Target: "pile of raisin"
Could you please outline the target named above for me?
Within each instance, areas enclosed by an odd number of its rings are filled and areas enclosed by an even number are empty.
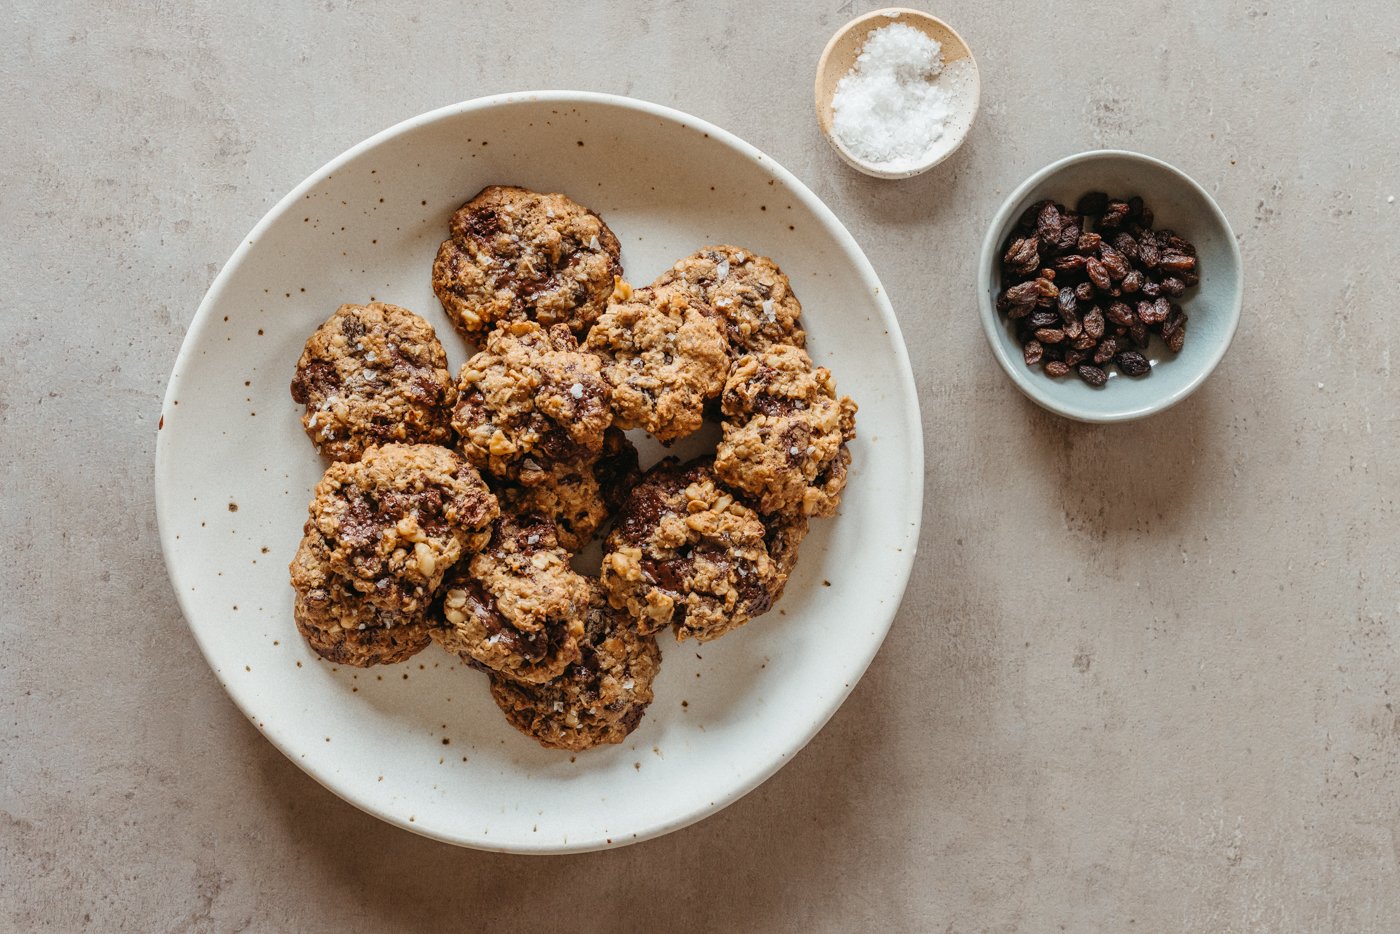
[[[1085,382],[1098,388],[1108,380],[1105,368],[1112,363],[1126,377],[1148,376],[1152,367],[1145,354],[1151,334],[1156,333],[1173,353],[1181,351],[1188,317],[1173,300],[1199,281],[1195,246],[1168,230],[1153,230],[1153,214],[1140,198],[1114,199],[1099,191],[1081,196],[1073,211],[1047,199],[1024,211],[1005,247],[1002,263],[1004,290],[996,298],[996,307],[1015,322],[1027,366],[1041,364],[1048,375],[1061,378],[1074,369]]]

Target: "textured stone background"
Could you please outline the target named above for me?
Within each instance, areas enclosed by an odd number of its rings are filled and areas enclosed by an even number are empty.
[[[1400,7],[1391,0],[1333,4],[1222,2],[995,4],[953,0],[935,9],[966,35],[984,70],[984,110],[968,144],[940,170],[908,183],[875,182],[847,171],[819,138],[811,112],[811,76],[824,40],[866,2],[653,4],[402,3],[19,2],[8,5],[0,41],[0,267],[4,273],[0,351],[0,538],[0,929],[231,931],[465,927],[598,930],[1283,931],[1400,929],[1400,608],[1396,383],[1391,380],[1400,244]],[[522,859],[455,850],[383,825],[330,795],[278,754],[228,702],[190,639],[164,575],[152,506],[152,456],[161,391],[187,324],[222,260],[277,197],[339,151],[404,117],[459,99],[538,86],[626,93],[691,111],[741,134],[794,170],[844,219],[883,277],[905,328],[924,402],[929,471],[920,562],[889,641],[852,698],[807,750],[762,788],[718,816],[659,841],[586,857]],[[1243,244],[1249,293],[1237,342],[1213,378],[1187,403],[1147,423],[1105,428],[1064,423],[1027,403],[993,364],[975,316],[972,267],[985,224],[1010,187],[1050,159],[1096,145],[1137,148],[1177,163],[1215,193]]]

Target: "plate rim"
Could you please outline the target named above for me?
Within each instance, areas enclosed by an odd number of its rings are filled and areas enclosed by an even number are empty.
[[[912,443],[906,497],[913,520],[905,529],[901,565],[896,572],[897,596],[886,611],[872,614],[883,623],[849,682],[835,690],[828,708],[805,731],[791,735],[778,754],[709,803],[653,823],[623,839],[601,835],[563,843],[509,843],[466,834],[452,835],[410,822],[336,787],[333,774],[322,775],[257,721],[244,690],[221,677],[179,578],[173,556],[179,544],[174,540],[170,443],[158,422],[154,461],[154,495],[157,526],[166,573],[185,621],[212,675],[240,713],[285,757],[338,798],[380,820],[429,839],[478,850],[529,855],[553,855],[608,850],[666,835],[718,813],[768,780],[811,741],[849,697],[882,646],[903,601],[914,566],[922,524],[924,453],[921,409],[907,346],[889,298],[868,257],[835,213],[795,174],[738,135],[682,110],[636,98],[592,91],[541,90],[503,93],[474,98],[436,108],[398,122],[353,145],[315,170],[274,204],[246,234],[218,272],[200,302],[183,337],[160,404],[163,415],[178,398],[185,372],[214,317],[211,310],[261,235],[306,194],[308,190],[363,153],[420,127],[470,112],[527,102],[597,105],[633,110],[709,134],[712,139],[764,165],[811,210],[855,265],[892,340],[897,365],[893,374],[911,402],[905,413],[903,429]]]

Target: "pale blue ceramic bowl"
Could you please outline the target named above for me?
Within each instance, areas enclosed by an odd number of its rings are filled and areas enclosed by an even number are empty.
[[[1119,422],[1141,418],[1164,410],[1186,398],[1201,385],[1223,357],[1239,323],[1242,300],[1241,252],[1229,223],[1211,196],[1185,173],[1160,160],[1129,151],[1103,150],[1080,153],[1054,162],[1031,176],[1008,197],[992,221],[982,247],[978,275],[979,313],[994,356],[1018,388],[1038,404],[1065,417],[1087,422]],[[1169,228],[1195,245],[1198,251],[1200,282],[1177,300],[1189,318],[1184,348],[1174,355],[1156,337],[1146,354],[1154,366],[1149,376],[1134,379],[1122,376],[1109,366],[1110,378],[1102,388],[1091,387],[1074,374],[1056,379],[1026,364],[1012,324],[995,307],[995,297],[1001,285],[1000,254],[1021,213],[1034,202],[1049,198],[1072,207],[1079,197],[1088,191],[1104,191],[1115,197],[1141,196],[1155,214],[1154,228]]]

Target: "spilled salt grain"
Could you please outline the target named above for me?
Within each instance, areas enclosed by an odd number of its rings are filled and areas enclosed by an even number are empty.
[[[952,113],[953,98],[965,82],[965,61],[952,62],[945,70],[940,43],[909,25],[895,23],[870,32],[852,70],[838,82],[832,101],[832,133],[841,145],[858,159],[892,170],[917,167],[931,157],[938,141],[945,136]]]
[[[727,258],[721,261],[717,266],[716,271],[716,276],[718,280],[723,280],[728,276],[730,269],[730,264]]]

